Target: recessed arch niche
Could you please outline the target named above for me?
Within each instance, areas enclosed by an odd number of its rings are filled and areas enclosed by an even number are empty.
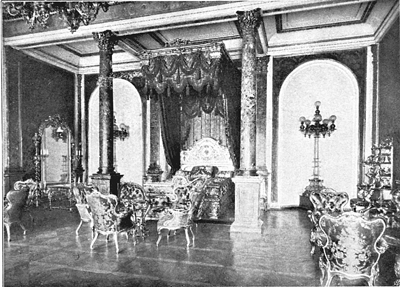
[[[129,136],[123,140],[118,138],[114,139],[115,171],[123,175],[121,181],[132,181],[141,184],[144,175],[143,166],[144,157],[143,146],[142,104],[139,93],[135,87],[128,81],[121,79],[113,79],[113,95],[114,113],[118,127],[122,123],[129,127]],[[88,172],[89,176],[97,172],[99,167],[99,88],[97,87],[93,92],[89,101],[89,113],[88,118],[89,122],[88,133]]]
[[[300,124],[299,120],[300,116],[304,116],[308,119],[312,119],[315,112],[315,101],[321,101],[320,111],[323,118],[328,118],[333,114],[337,116],[336,125],[337,129],[331,136],[319,139],[320,153],[320,172],[324,186],[332,188],[338,191],[346,191],[351,198],[356,196],[358,177],[359,115],[359,89],[356,77],[348,67],[336,61],[326,59],[322,60],[314,60],[301,64],[288,75],[283,84],[279,94],[277,145],[277,158],[276,162],[277,174],[275,185],[277,189],[279,206],[299,206],[299,195],[303,193],[304,189],[309,183],[313,170],[314,146],[314,138],[305,137],[299,131]]]

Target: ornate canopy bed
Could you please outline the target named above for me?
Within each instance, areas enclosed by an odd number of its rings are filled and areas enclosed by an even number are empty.
[[[203,192],[203,199],[198,212],[198,218],[221,219],[233,218],[234,187],[231,178],[239,164],[240,150],[240,73],[229,57],[222,43],[215,43],[196,45],[178,39],[173,43],[168,44],[165,48],[144,53],[142,59],[142,73],[144,80],[144,87],[143,91],[147,97],[159,103],[161,133],[167,162],[171,169],[169,178],[176,182],[180,179],[189,181],[197,176],[203,177],[207,180]]]

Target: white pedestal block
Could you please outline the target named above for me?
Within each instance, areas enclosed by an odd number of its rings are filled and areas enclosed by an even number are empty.
[[[256,233],[261,234],[261,228],[262,222],[260,218],[260,190],[265,187],[265,178],[256,176],[239,176],[232,178],[232,179],[235,184],[235,222],[231,225],[230,232],[243,232]]]

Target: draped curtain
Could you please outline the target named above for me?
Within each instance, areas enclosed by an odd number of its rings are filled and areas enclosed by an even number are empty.
[[[181,128],[185,126],[185,119],[192,119],[204,113],[223,117],[224,121],[227,144],[230,151],[234,166],[238,168],[240,155],[240,105],[240,74],[227,55],[223,43],[213,43],[205,45],[188,47],[172,47],[155,52],[147,52],[143,54],[142,73],[145,79],[144,92],[150,97],[157,96],[161,109],[162,138],[166,152],[167,163],[172,167],[171,175],[180,168],[180,153],[182,145]]]
[[[180,95],[173,90],[167,89],[164,93],[158,94],[158,101],[160,105],[161,117],[161,128],[162,138],[165,150],[166,161],[170,165],[171,169],[171,174],[173,174],[180,169],[180,153],[181,149],[180,142],[181,135],[180,134],[180,105],[178,104],[180,100]]]

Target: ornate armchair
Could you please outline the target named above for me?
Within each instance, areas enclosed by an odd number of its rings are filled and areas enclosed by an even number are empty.
[[[320,258],[319,264],[322,272],[321,281],[322,286],[325,279],[325,286],[330,286],[332,280],[335,275],[341,278],[354,279],[364,279],[368,281],[369,286],[373,285],[378,274],[378,264],[381,254],[385,252],[388,246],[386,242],[382,237],[386,228],[386,224],[384,220],[380,218],[367,219],[358,213],[352,212],[346,212],[341,215],[336,217],[328,214],[323,215],[320,219],[319,225],[326,239],[322,247],[323,253]]]
[[[146,196],[144,188],[140,185],[136,183],[130,182],[123,182],[121,186],[119,194],[119,201],[121,206],[117,211],[124,211],[124,213],[131,213],[134,215],[136,222],[136,227],[138,227],[141,233],[141,236],[144,238],[147,232],[146,227],[146,216],[150,209],[150,201]]]
[[[93,249],[93,246],[99,234],[105,235],[108,237],[111,233],[113,235],[117,253],[119,252],[118,241],[118,233],[125,232],[128,240],[130,233],[134,239],[135,237],[135,232],[136,222],[135,215],[131,212],[118,213],[116,210],[118,199],[114,194],[104,195],[97,191],[92,193],[87,195],[86,198],[92,214],[95,235],[91,243],[90,248]]]
[[[157,223],[157,231],[159,235],[156,243],[157,247],[162,237],[162,230],[164,229],[168,230],[168,237],[170,231],[176,231],[179,229],[185,229],[185,232],[188,248],[190,245],[189,229],[192,234],[194,244],[195,237],[192,228],[194,221],[194,216],[198,208],[198,206],[201,201],[201,191],[204,186],[206,180],[200,177],[190,182],[187,185],[175,187],[174,191],[176,195],[176,199],[173,203],[173,207],[165,209]]]
[[[3,223],[6,228],[8,239],[10,242],[10,228],[13,223],[17,223],[20,225],[24,232],[23,234],[25,235],[27,230],[22,223],[22,218],[25,207],[30,204],[34,197],[33,193],[36,186],[35,182],[31,180],[26,181],[17,181],[14,185],[14,189],[9,191],[6,195],[6,198],[4,202],[3,217]],[[34,220],[29,213],[32,221]]]
[[[320,235],[321,237],[321,231],[319,228],[319,221],[322,215],[326,214],[337,215],[342,213],[345,206],[349,200],[349,195],[345,192],[338,192],[330,188],[326,188],[320,191],[312,191],[309,197],[311,202],[313,206],[313,210],[308,210],[308,215],[313,225],[310,236],[311,250],[311,254],[314,255],[316,245],[321,247]]]
[[[96,190],[98,191],[97,188],[90,186],[86,186],[83,184],[77,184],[77,185],[73,187],[73,194],[76,202],[76,206],[80,216],[80,223],[77,229],[76,230],[76,235],[79,235],[79,230],[81,227],[83,223],[89,223],[92,229],[92,237],[93,239],[94,233],[93,222],[89,207],[88,203],[87,205],[86,195]]]

